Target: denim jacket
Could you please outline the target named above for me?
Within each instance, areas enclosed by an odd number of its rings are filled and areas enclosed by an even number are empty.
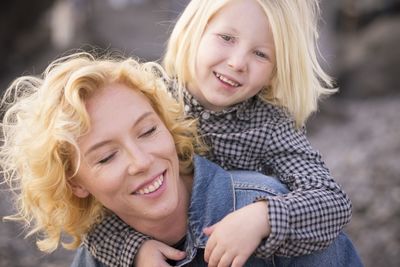
[[[188,255],[185,259],[175,263],[175,266],[208,266],[204,261],[204,249],[206,245],[208,237],[203,233],[203,229],[218,222],[230,213],[240,208],[271,195],[278,196],[287,193],[289,189],[273,177],[269,177],[256,172],[244,171],[227,171],[206,159],[195,155],[194,162],[195,169],[191,200],[188,213],[188,226],[184,249]],[[357,254],[349,239],[342,233],[336,242],[325,251],[327,252],[315,253],[309,256],[288,258],[272,257],[269,259],[263,259],[252,256],[247,261],[245,266],[252,267],[265,266],[263,267],[276,266],[294,266],[293,263],[303,263],[297,266],[320,266],[321,262],[328,260],[333,260],[332,265],[328,264],[325,266],[354,266],[346,264],[338,264],[335,260],[336,257],[342,256],[342,252],[346,250],[350,259],[354,259],[358,263],[359,259]],[[82,245],[77,252],[72,267],[99,267],[106,266],[90,255],[86,248]],[[355,266],[363,266],[357,263]],[[312,262],[318,263],[313,265]]]
[[[207,242],[208,237],[203,233],[203,229],[220,221],[227,215],[232,212],[267,196],[274,195],[276,196],[288,192],[288,189],[276,179],[272,177],[268,177],[256,172],[244,171],[227,171],[215,164],[199,156],[195,156],[194,162],[195,166],[194,180],[188,218],[188,227],[185,248],[187,255],[186,259],[177,263],[176,266],[182,266],[186,263],[193,261],[189,266],[202,266],[203,258],[203,250]],[[246,266],[266,266],[265,261],[254,257],[251,257]]]

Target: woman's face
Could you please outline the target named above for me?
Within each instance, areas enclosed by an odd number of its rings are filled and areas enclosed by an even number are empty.
[[[161,219],[174,214],[180,202],[182,183],[179,174],[179,164],[177,154],[172,136],[144,95],[121,84],[110,84],[100,90],[85,103],[91,122],[91,127],[88,133],[78,138],[78,143],[81,155],[81,163],[76,176],[72,182],[73,192],[79,197],[83,198],[92,195],[105,206],[127,222],[144,223]]]

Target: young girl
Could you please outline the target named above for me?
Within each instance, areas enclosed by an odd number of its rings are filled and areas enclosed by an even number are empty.
[[[184,104],[187,115],[198,119],[200,133],[211,149],[208,158],[227,169],[242,169],[258,171],[276,177],[292,191],[284,196],[265,198],[268,219],[267,232],[260,244],[253,241],[259,238],[259,233],[254,233],[251,228],[252,218],[246,211],[234,212],[217,224],[205,229],[209,239],[205,251],[205,258],[210,266],[229,266],[237,258],[246,258],[254,252],[258,256],[267,258],[274,254],[290,257],[312,253],[330,245],[351,218],[351,204],[349,198],[332,178],[318,152],[312,149],[306,137],[304,125],[310,114],[317,109],[317,102],[320,96],[331,94],[331,80],[320,67],[316,56],[317,24],[319,12],[318,0],[192,0],[179,19],[171,35],[164,61],[166,72],[177,82],[172,91]],[[117,227],[124,228],[115,221],[97,226],[86,240],[86,245],[94,256],[110,266],[118,266],[120,261],[132,264],[135,257],[136,266],[147,266],[156,253],[162,253],[165,258],[177,258],[173,251],[154,241],[146,241],[141,235],[121,236]],[[116,230],[110,237],[110,228]],[[105,252],[119,251],[113,254]]]

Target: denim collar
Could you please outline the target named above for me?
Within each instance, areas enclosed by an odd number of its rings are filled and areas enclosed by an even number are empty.
[[[226,171],[217,165],[201,157],[196,155],[194,159],[194,164],[195,168],[194,175],[193,188],[191,198],[191,203],[189,209],[189,230],[193,237],[194,245],[197,247],[204,247],[208,238],[203,232],[204,227],[210,226],[218,222],[227,214],[235,210],[235,200],[233,184],[231,174]]]

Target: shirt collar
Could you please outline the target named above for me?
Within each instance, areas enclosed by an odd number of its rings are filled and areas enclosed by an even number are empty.
[[[184,108],[187,115],[196,118],[200,117],[203,112],[207,112],[213,116],[222,116],[226,114],[232,113],[236,113],[237,118],[244,120],[250,119],[252,114],[251,110],[257,100],[258,95],[251,98],[220,111],[213,111],[205,109],[185,88],[183,91]]]

